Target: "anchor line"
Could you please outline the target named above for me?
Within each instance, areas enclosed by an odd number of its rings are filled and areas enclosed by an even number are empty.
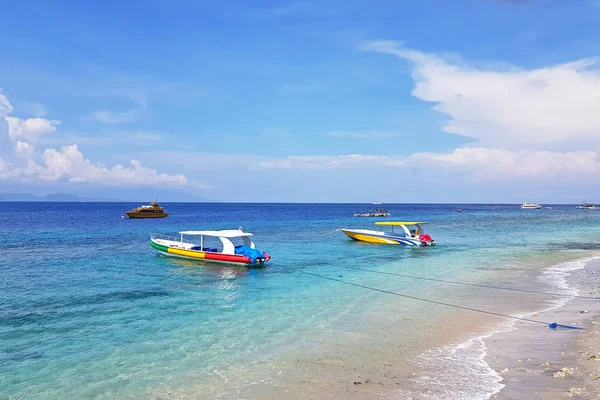
[[[309,272],[305,271],[298,271],[298,272],[328,280],[373,291],[421,301],[439,305],[481,313],[498,316],[511,319],[547,325],[552,328],[563,327],[573,329],[584,329],[582,328],[554,323],[550,323],[532,319],[489,311],[477,309],[470,307],[462,306],[444,302],[413,296],[391,291],[354,283]]]
[[[513,291],[548,295],[560,297],[569,297],[593,300],[600,300],[600,297],[586,296],[573,295],[549,292],[540,291],[525,289],[521,289],[505,287],[480,284],[466,282],[454,281],[408,275],[389,272],[367,269],[356,267],[340,266],[346,269],[363,271],[386,275],[422,280],[461,285],[501,290]]]
[[[330,232],[324,233],[325,234],[314,236],[317,237],[318,237],[330,235],[334,233],[338,232],[342,229],[337,229],[335,230]]]
[[[338,229],[322,234],[308,237],[308,239],[312,238],[316,238],[320,237],[327,236],[340,231],[342,229]]]

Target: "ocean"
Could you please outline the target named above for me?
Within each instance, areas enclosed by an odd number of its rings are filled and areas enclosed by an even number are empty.
[[[164,203],[169,218],[141,220],[122,219],[123,212],[140,204],[118,203],[1,203],[0,232],[4,242],[0,259],[0,398],[37,399],[202,398],[310,398],[311,393],[337,395],[335,386],[365,384],[366,380],[380,379],[382,398],[408,398],[418,393],[430,398],[484,399],[502,388],[497,376],[483,361],[484,348],[476,339],[508,324],[507,319],[371,290],[305,274],[309,272],[343,281],[415,297],[511,315],[526,315],[563,304],[574,291],[564,286],[563,271],[600,250],[600,212],[560,204],[538,210],[521,210],[518,205],[300,204],[196,203]],[[273,256],[263,269],[227,266],[163,257],[150,247],[149,237],[153,232],[174,235],[183,230],[238,229],[254,233],[257,247]],[[343,227],[373,229],[379,220],[414,220],[430,222],[424,230],[438,242],[436,247],[416,248],[367,244],[352,241],[336,230]],[[393,216],[382,219],[352,217],[355,212],[377,207],[386,207]],[[427,353],[445,361],[443,370],[431,363]],[[455,378],[458,371],[466,375],[469,384]],[[475,283],[478,287],[440,281]],[[384,275],[374,271],[405,275]]]

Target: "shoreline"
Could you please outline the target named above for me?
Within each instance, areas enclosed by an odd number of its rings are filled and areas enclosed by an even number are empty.
[[[151,398],[238,399],[335,399],[342,398],[365,399],[463,399],[518,398],[512,394],[534,386],[535,382],[524,381],[520,386],[515,386],[513,376],[517,371],[513,365],[517,359],[522,359],[518,365],[523,366],[535,358],[531,356],[523,358],[531,337],[536,338],[542,332],[562,341],[565,330],[551,330],[547,326],[462,310],[446,311],[441,318],[423,325],[417,336],[414,331],[409,331],[410,336],[401,336],[402,329],[392,328],[396,324],[403,324],[404,318],[394,313],[395,305],[391,304],[368,320],[370,324],[350,330],[335,330],[327,333],[312,343],[300,343],[294,348],[282,349],[245,365],[214,371],[214,375],[223,379],[201,379],[191,383],[153,390],[148,393]],[[547,291],[574,294],[570,277],[586,269],[584,262],[593,258],[593,253],[568,261],[561,261],[539,269],[535,276],[543,282]],[[562,315],[562,309],[571,302],[568,297],[560,300],[551,297],[528,304],[532,296],[526,293],[520,293],[509,300],[521,302],[523,310],[545,310],[519,314],[526,318],[569,324],[575,324],[584,314],[577,314],[573,320]],[[493,302],[507,296],[501,293],[487,293],[490,310],[504,305]],[[543,280],[549,270],[556,270],[551,282]],[[403,306],[418,308],[427,306],[418,302]],[[580,269],[569,271],[573,264],[577,264]],[[563,278],[569,275],[567,287]],[[554,319],[552,312],[561,314]]]
[[[594,398],[600,397],[600,359],[600,345],[597,341],[600,337],[600,301],[595,299],[585,299],[574,296],[562,305],[534,314],[541,320],[582,327],[584,331],[561,328],[554,330],[548,328],[544,329],[524,324],[511,331],[492,335],[486,340],[487,352],[486,361],[502,379],[503,388],[492,398],[505,399],[527,398],[532,399]],[[577,290],[578,295],[600,297],[600,261],[597,257],[587,261],[582,268],[572,271],[565,278],[565,283]]]

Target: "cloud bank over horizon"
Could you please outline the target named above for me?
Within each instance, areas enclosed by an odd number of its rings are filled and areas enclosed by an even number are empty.
[[[183,174],[170,175],[145,166],[139,161],[135,159],[130,160],[130,166],[116,165],[112,167],[107,167],[87,159],[76,144],[64,146],[59,149],[52,148],[38,149],[36,144],[42,136],[54,134],[62,121],[37,117],[25,119],[9,116],[14,110],[7,97],[0,92],[0,181],[32,184],[57,183],[66,182],[74,184],[82,183],[118,187],[140,187],[200,189],[210,188],[210,186],[187,179]]]
[[[260,162],[258,168],[277,169],[337,169],[386,167],[455,170],[475,180],[499,181],[560,180],[582,182],[600,174],[599,140],[600,136],[600,114],[595,109],[600,102],[600,58],[585,59],[545,68],[526,70],[515,67],[491,65],[484,67],[472,66],[454,56],[446,58],[403,47],[400,42],[381,40],[363,43],[360,47],[363,51],[392,55],[411,63],[414,83],[412,95],[421,100],[434,103],[433,109],[450,117],[443,127],[444,131],[473,139],[472,143],[447,153],[422,152],[406,156],[342,155],[302,157],[295,156]],[[335,132],[327,134],[350,138],[368,138],[370,133]],[[382,133],[373,130],[372,137],[377,139]]]

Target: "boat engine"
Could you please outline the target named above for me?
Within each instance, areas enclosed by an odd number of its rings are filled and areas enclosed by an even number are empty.
[[[428,246],[436,245],[435,244],[435,240],[432,239],[430,235],[426,234],[421,234],[419,237],[419,239],[423,245]]]

